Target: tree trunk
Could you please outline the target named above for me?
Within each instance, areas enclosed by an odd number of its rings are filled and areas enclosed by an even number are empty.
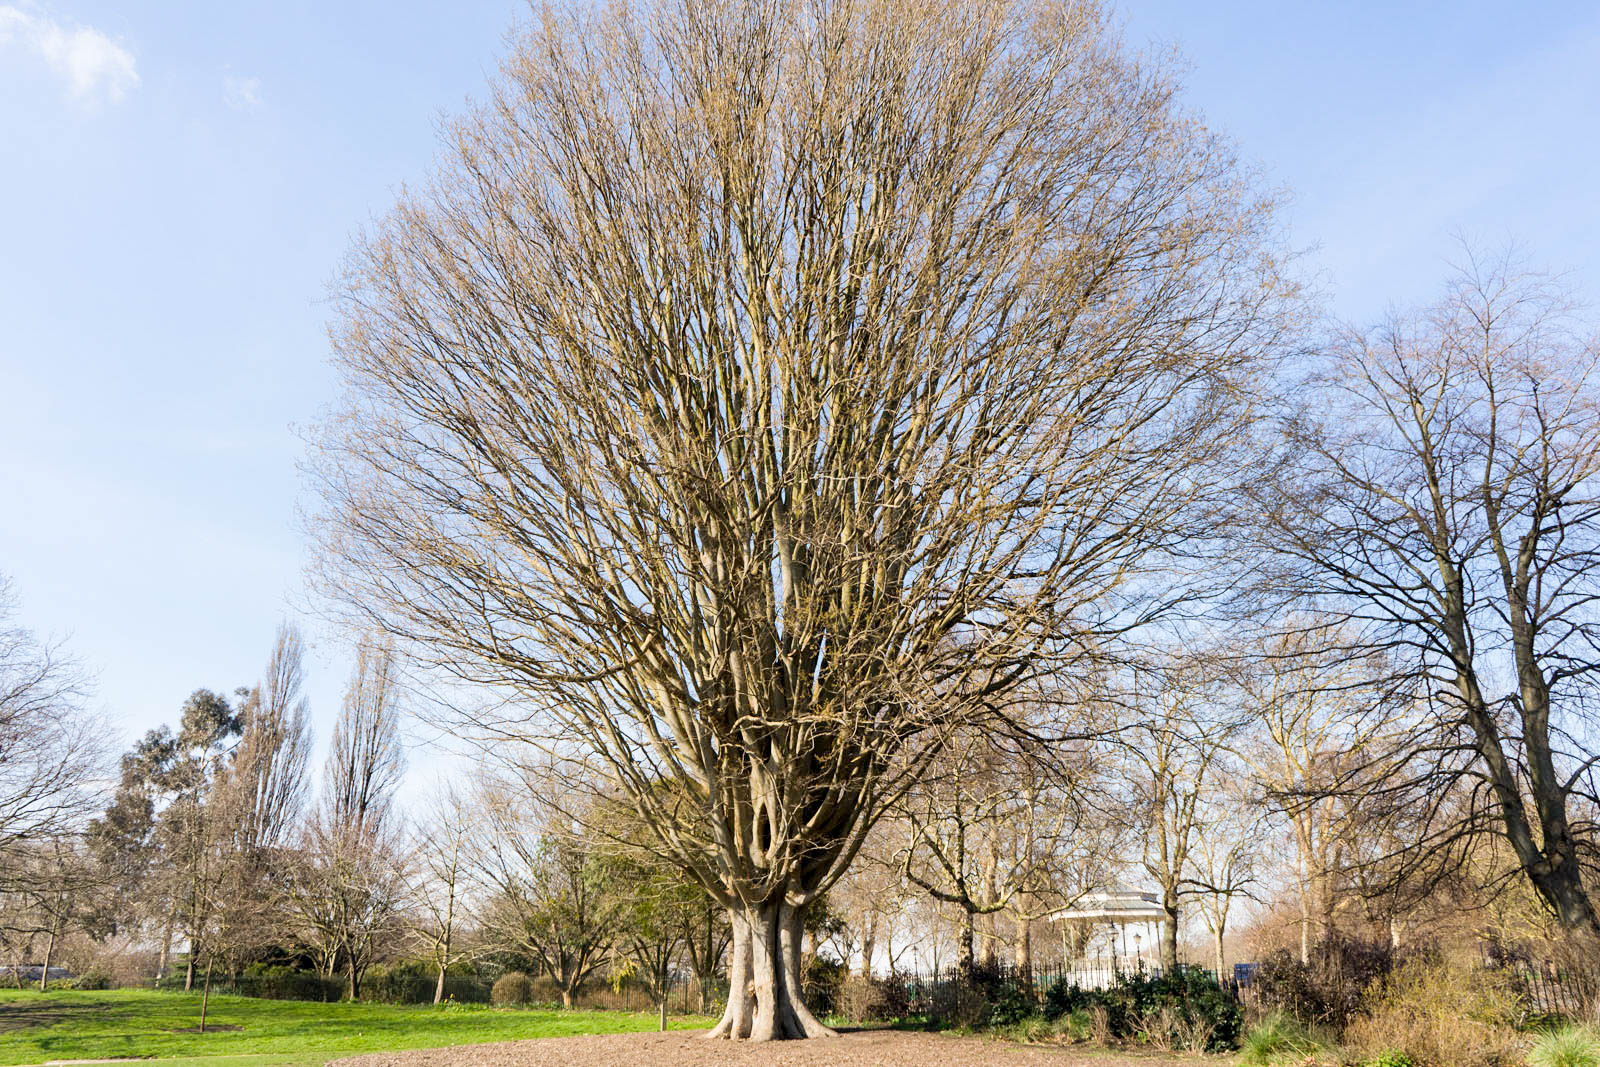
[[[1220,919],[1214,932],[1214,943],[1217,979],[1219,983],[1226,982],[1224,946],[1224,928],[1223,923]]]
[[[1544,869],[1533,874],[1534,885],[1540,895],[1555,912],[1558,923],[1568,931],[1589,934],[1600,934],[1600,921],[1583,885],[1575,848],[1568,837],[1567,841],[1546,850],[1555,855],[1540,864]],[[1565,834],[1565,819],[1563,814],[1562,829]]]
[[[165,978],[170,960],[170,956],[174,924],[173,914],[169,911],[164,924],[161,949],[156,976],[157,986]]]
[[[57,936],[59,921],[53,917],[47,941],[39,987],[41,992],[47,991],[48,985],[48,975],[53,957],[53,951]]]
[[[196,944],[192,938],[189,943],[189,949],[185,975],[184,992],[191,992],[193,985],[195,974],[195,954]]]
[[[973,971],[975,959],[975,946],[976,926],[975,913],[968,909],[965,913],[961,939],[958,949],[958,967],[963,977],[970,977]]]
[[[433,1004],[438,1005],[442,1003],[445,991],[446,966],[442,964],[438,968],[438,972],[436,986],[433,999]]]
[[[661,987],[658,1006],[659,1014],[659,1031],[665,1033],[668,1028],[668,1006],[669,988],[664,982]]]
[[[707,1035],[714,1038],[746,1037],[753,1041],[832,1036],[836,1033],[816,1019],[803,1000],[801,949],[803,938],[803,911],[780,902],[734,912],[730,917],[734,932],[731,963],[729,1000],[720,1023]]]
[[[1309,966],[1310,960],[1310,934],[1311,920],[1306,888],[1302,885],[1300,896],[1300,964]]]
[[[563,985],[561,988],[561,994],[562,1006],[564,1010],[572,1010],[574,1001],[573,991],[569,986]]]
[[[750,1036],[753,1013],[753,996],[751,990],[751,959],[750,936],[743,914],[737,910],[730,910],[729,920],[733,935],[729,950],[729,989],[727,1003],[719,1023],[708,1033],[707,1037],[742,1039]]]
[[[1165,974],[1175,974],[1178,963],[1178,953],[1177,949],[1179,906],[1176,894],[1170,892],[1165,895],[1163,906],[1166,913],[1166,919],[1161,932],[1161,964]]]
[[[876,937],[877,917],[873,915],[868,917],[863,924],[861,976],[865,978],[870,978],[872,974],[872,958],[875,947]]]
[[[1017,941],[1015,955],[1016,967],[1024,987],[1031,992],[1033,984],[1032,977],[1031,936],[1031,920],[1027,915],[1017,916]]]
[[[199,1033],[205,1034],[208,1009],[209,993],[211,986],[212,967],[209,961],[205,974],[199,1026]]]
[[[999,956],[999,936],[996,926],[998,917],[992,911],[983,917],[983,963],[991,973],[997,968]],[[992,890],[987,899],[993,900]]]
[[[359,990],[359,973],[353,955],[349,961],[347,976],[348,980],[347,985],[349,1000],[353,1003],[358,1000]]]

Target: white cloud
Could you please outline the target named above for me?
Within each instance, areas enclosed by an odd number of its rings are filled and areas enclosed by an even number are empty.
[[[261,87],[261,79],[253,77],[245,77],[229,75],[224,77],[224,101],[232,108],[243,111],[254,110],[262,106]]]
[[[0,4],[0,51],[15,50],[31,54],[41,60],[52,73],[64,80],[70,96],[76,101],[87,104],[120,102],[140,81],[133,54],[97,29],[85,26],[67,27],[52,19],[12,4]]]

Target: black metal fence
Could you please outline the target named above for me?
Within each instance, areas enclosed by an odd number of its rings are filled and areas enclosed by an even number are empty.
[[[1593,1020],[1600,1017],[1600,960],[1569,959],[1520,961],[1503,964],[1499,967],[1511,980],[1514,988],[1530,1012],[1579,1020]]]

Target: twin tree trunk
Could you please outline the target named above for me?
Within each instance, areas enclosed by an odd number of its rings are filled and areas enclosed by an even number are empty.
[[[757,1041],[794,1038],[837,1036],[835,1031],[819,1022],[804,1003],[801,952],[803,933],[803,911],[781,901],[729,912],[733,934],[729,972],[730,984],[728,1002],[720,1022],[707,1036],[714,1038],[746,1038]]]

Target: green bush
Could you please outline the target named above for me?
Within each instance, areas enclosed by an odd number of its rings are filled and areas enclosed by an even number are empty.
[[[534,997],[533,983],[527,974],[519,971],[511,971],[501,976],[493,985],[490,996],[491,1003],[497,1006],[513,1006],[524,1007],[531,1003]]]
[[[342,998],[345,986],[343,980],[337,977],[327,978],[316,972],[283,965],[252,965],[246,969],[236,982],[214,984],[213,991],[229,991],[240,995],[276,1000],[337,1001]]]
[[[807,1007],[819,1018],[840,1013],[843,1002],[843,988],[848,972],[847,967],[841,962],[821,956],[813,956],[807,962],[803,979],[803,994]]]
[[[105,971],[95,968],[91,969],[77,976],[73,981],[72,988],[79,990],[97,991],[111,989],[111,978]]]
[[[1242,1009],[1233,995],[1202,969],[1186,966],[1156,978],[1143,973],[1121,975],[1114,986],[1103,990],[1086,990],[1061,982],[1045,990],[1044,1009],[1047,1018],[1055,1019],[1081,1012],[1097,1040],[1131,1040],[1163,1050],[1178,1049],[1200,1052],[1222,1052],[1237,1047],[1243,1023]]]
[[[1365,1062],[1364,1067],[1416,1067],[1415,1062],[1411,1056],[1403,1050],[1395,1049],[1385,1049]]]
[[[1578,1026],[1568,1026],[1541,1035],[1534,1042],[1527,1055],[1528,1067],[1600,1067],[1600,1037],[1590,1028]]]

